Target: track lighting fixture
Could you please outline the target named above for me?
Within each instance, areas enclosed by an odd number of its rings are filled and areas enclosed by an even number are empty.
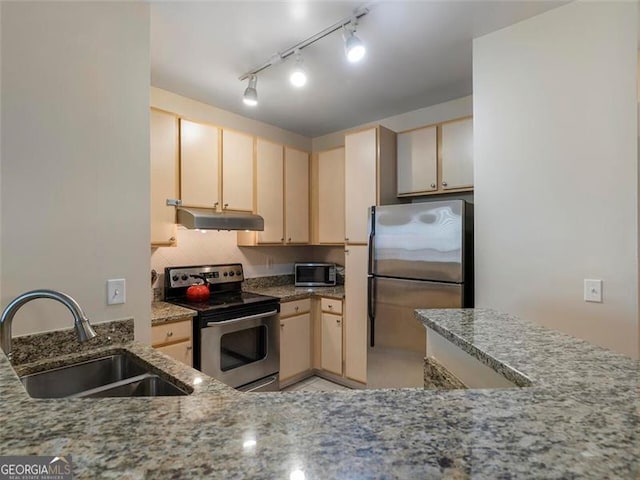
[[[358,62],[363,59],[366,53],[366,49],[364,45],[360,39],[355,35],[355,22],[352,21],[348,29],[345,26],[345,31],[343,36],[345,44],[345,51],[347,58],[349,62],[354,63]]]
[[[244,90],[243,100],[244,104],[250,106],[256,106],[258,103],[258,97],[256,88],[257,84],[257,76],[253,74],[249,76],[248,87]]]
[[[296,56],[295,65],[291,73],[289,78],[292,85],[299,88],[305,85],[307,81],[307,76],[304,68],[302,56],[298,50],[295,56]]]
[[[291,83],[296,87],[303,87],[307,81],[307,76],[303,66],[301,50],[311,45],[325,37],[337,31],[342,30],[343,34],[345,52],[349,61],[353,63],[360,61],[365,56],[366,50],[364,44],[355,34],[358,21],[370,12],[371,7],[378,2],[374,1],[363,5],[354,10],[350,16],[346,17],[302,41],[284,50],[277,52],[262,64],[240,76],[239,80],[243,81],[248,79],[249,83],[244,92],[243,101],[250,106],[256,106],[258,102],[256,86],[258,73],[282,62],[293,55],[295,59],[295,65],[289,77]]]

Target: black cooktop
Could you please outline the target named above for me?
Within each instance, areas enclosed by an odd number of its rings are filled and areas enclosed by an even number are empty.
[[[218,293],[212,292],[208,300],[200,302],[193,302],[186,299],[168,299],[167,302],[195,310],[201,313],[213,313],[231,310],[240,309],[244,310],[244,307],[255,306],[266,303],[277,302],[278,298],[269,296],[246,292],[230,292]]]

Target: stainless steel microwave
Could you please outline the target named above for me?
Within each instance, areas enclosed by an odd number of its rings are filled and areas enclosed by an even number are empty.
[[[336,286],[336,265],[329,263],[296,263],[294,268],[295,280],[295,286]]]

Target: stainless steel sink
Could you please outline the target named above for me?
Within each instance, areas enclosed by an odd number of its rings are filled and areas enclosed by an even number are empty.
[[[24,376],[20,378],[28,393],[32,398],[107,397],[143,396],[189,395],[182,389],[152,373],[145,364],[139,361],[133,355],[115,354],[100,358]]]

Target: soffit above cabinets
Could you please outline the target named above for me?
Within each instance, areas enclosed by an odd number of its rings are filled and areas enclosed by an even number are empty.
[[[471,94],[472,84],[472,39],[559,6],[567,1],[478,1],[415,1],[374,2],[369,14],[361,19],[357,33],[367,47],[366,59],[355,65],[346,61],[341,33],[332,34],[303,50],[304,64],[309,78],[306,87],[296,89],[289,84],[288,76],[294,64],[293,58],[267,69],[258,75],[259,106],[252,108],[241,102],[246,83],[238,80],[239,76],[262,63],[276,53],[320,31],[348,15],[365,2],[336,2],[314,1],[276,2],[217,1],[213,2],[151,2],[151,81],[154,86],[310,137],[314,137]]]

